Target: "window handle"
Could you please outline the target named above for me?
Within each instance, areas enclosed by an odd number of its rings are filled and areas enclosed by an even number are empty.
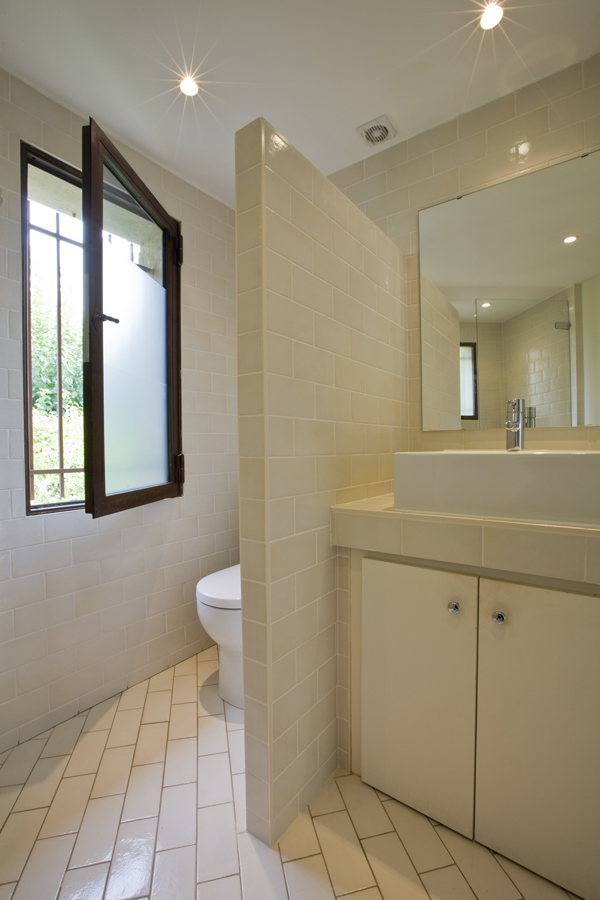
[[[103,314],[96,308],[93,319],[96,329],[101,322],[108,321],[118,324],[120,320],[116,318]]]

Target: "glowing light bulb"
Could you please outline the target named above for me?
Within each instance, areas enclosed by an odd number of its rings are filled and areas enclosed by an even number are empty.
[[[486,308],[491,306],[492,305],[488,302],[484,303],[482,303],[482,308]]]
[[[499,23],[503,16],[503,11],[502,7],[495,3],[492,3],[487,5],[480,19],[480,25],[485,31],[493,28]]]
[[[567,244],[575,242],[577,240],[577,236],[572,235],[567,237],[565,237],[563,242]]]
[[[179,87],[182,92],[187,96],[191,97],[197,95],[199,91],[199,87],[198,85],[191,76],[186,76],[180,83]]]

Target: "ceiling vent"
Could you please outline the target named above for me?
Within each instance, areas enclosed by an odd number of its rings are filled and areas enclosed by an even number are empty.
[[[383,115],[373,120],[358,127],[359,134],[364,137],[366,141],[372,145],[378,145],[393,138],[397,133],[391,124],[387,116]]]

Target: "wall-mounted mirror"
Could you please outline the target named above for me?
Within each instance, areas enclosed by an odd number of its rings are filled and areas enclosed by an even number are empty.
[[[419,212],[423,429],[427,431],[504,427],[507,399],[525,397],[529,427],[600,425],[600,152],[592,153]]]

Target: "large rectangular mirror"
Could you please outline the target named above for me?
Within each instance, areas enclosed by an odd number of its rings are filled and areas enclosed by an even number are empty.
[[[600,425],[600,152],[595,152],[421,211],[419,215],[423,431],[504,427],[507,399],[524,397],[528,411],[527,427]]]

